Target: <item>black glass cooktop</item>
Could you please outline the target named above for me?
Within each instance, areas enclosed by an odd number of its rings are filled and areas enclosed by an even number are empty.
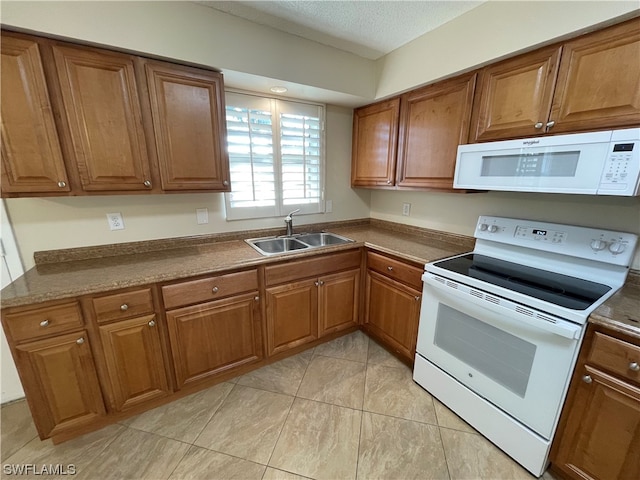
[[[610,290],[609,286],[561,274],[509,262],[478,254],[469,254],[462,256],[435,262],[435,266],[496,285],[567,308],[577,310],[585,310]]]

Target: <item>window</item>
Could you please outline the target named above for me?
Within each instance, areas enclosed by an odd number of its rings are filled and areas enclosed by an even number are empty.
[[[226,215],[228,220],[283,216],[296,209],[300,209],[300,214],[320,213],[324,211],[324,107],[320,105],[274,99],[239,93],[226,93],[226,121],[231,183],[231,192],[225,194]]]

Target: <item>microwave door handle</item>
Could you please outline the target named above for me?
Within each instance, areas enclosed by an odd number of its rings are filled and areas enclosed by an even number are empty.
[[[460,285],[458,289],[453,288],[445,285],[428,274],[424,274],[422,278],[425,283],[441,291],[447,295],[453,297],[458,301],[462,300],[471,303],[476,306],[504,315],[506,307],[498,305],[474,296],[464,291],[465,289],[472,290],[468,287]],[[578,325],[565,325],[552,323],[545,320],[541,320],[518,314],[518,321],[536,329],[545,331],[571,340],[578,339],[580,335],[581,329]]]

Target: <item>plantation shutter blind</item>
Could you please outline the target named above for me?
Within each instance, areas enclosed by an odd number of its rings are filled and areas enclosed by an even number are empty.
[[[300,209],[300,214],[323,212],[324,168],[323,140],[324,107],[317,105],[272,99],[237,93],[226,93],[227,136],[231,181],[231,193],[224,194],[228,220],[282,216],[295,209]]]

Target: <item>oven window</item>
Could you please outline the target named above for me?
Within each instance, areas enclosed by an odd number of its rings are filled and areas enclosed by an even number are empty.
[[[580,151],[567,151],[565,152],[545,152],[525,154],[521,153],[505,155],[488,155],[482,157],[482,162],[481,177],[574,177],[577,167],[580,154]]]
[[[518,337],[483,322],[443,304],[439,304],[435,332],[435,345],[442,349],[516,394],[524,398],[529,380],[536,350],[536,346]]]

